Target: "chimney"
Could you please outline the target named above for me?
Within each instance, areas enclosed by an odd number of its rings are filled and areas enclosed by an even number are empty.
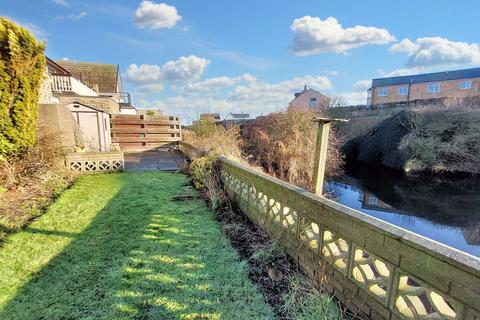
[[[307,91],[307,85],[305,83],[304,87],[304,91]]]

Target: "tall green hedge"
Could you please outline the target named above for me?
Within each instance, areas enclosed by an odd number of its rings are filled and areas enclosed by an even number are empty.
[[[36,126],[38,115],[38,102],[40,86],[45,66],[44,45],[35,39],[29,31],[4,18],[0,18],[0,157],[12,154],[26,147],[33,145],[36,137]]]

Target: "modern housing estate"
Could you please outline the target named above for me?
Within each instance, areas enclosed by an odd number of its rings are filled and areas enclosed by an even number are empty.
[[[394,106],[413,105],[427,103],[433,103],[441,101],[447,98],[473,98],[479,96],[480,80],[480,68],[467,69],[412,75],[373,79],[371,88],[368,89],[367,106]]]

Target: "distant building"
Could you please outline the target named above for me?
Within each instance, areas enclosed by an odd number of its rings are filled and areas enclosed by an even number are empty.
[[[214,122],[219,122],[221,120],[220,115],[219,113],[208,113],[206,114],[200,114],[200,120],[214,119]]]
[[[250,114],[246,113],[234,113],[230,112],[220,123],[225,126],[232,124],[243,125],[254,121],[256,118],[251,117]]]
[[[313,89],[307,89],[307,86],[305,84],[304,90],[298,93],[294,94],[295,98],[290,102],[289,107],[300,110],[308,110],[319,111],[329,107],[331,100],[330,98]]]
[[[224,119],[224,120],[229,121],[239,121],[243,120],[250,119],[250,114],[246,113],[232,113],[230,112]]]
[[[368,91],[367,106],[397,106],[421,104],[441,101],[447,98],[475,98],[479,96],[480,80],[480,68],[467,69],[412,75],[372,79],[372,86]]]

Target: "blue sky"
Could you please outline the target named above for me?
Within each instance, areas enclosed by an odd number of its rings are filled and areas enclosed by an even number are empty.
[[[364,103],[369,80],[375,77],[480,66],[480,50],[478,37],[480,1],[407,0],[403,1],[266,1],[210,1],[192,0],[160,2],[162,1],[0,0],[0,14],[11,18],[33,31],[39,38],[47,41],[46,55],[54,59],[66,59],[120,64],[125,86],[134,96],[137,107],[162,108],[166,113],[179,115],[187,122],[204,112],[246,112],[260,114],[285,109],[294,92],[301,90],[304,84],[331,95],[340,96],[352,104]]]

